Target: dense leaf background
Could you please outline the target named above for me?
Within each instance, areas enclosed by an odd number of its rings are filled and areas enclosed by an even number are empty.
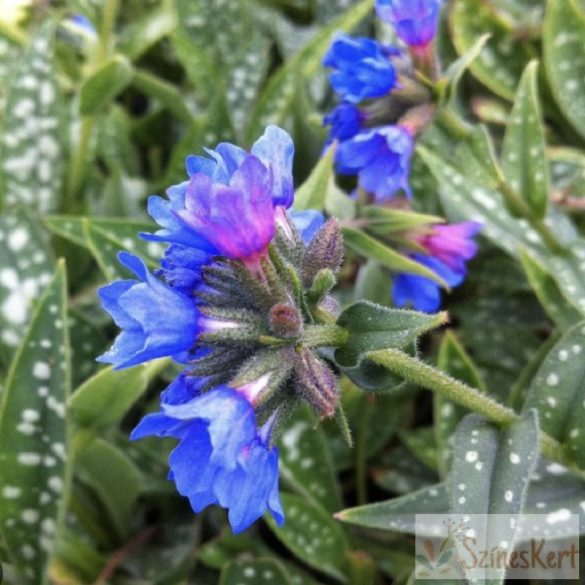
[[[390,40],[393,34],[375,18],[372,0],[33,0],[16,2],[0,14],[0,555],[6,583],[161,585],[221,583],[335,584],[414,583],[413,513],[461,511],[460,485],[466,485],[467,512],[570,511],[584,515],[585,415],[585,240],[585,6],[581,0],[453,0],[445,4],[438,44],[445,74],[435,93],[440,111],[419,142],[412,177],[416,206],[411,212],[371,206],[358,210],[334,176],[321,119],[334,102],[321,61],[335,31],[343,30]],[[125,274],[115,260],[118,250],[138,252],[155,268],[162,249],[137,237],[152,228],[144,209],[146,197],[184,179],[184,157],[225,139],[248,147],[270,122],[284,126],[295,137],[297,208],[321,208],[342,221],[347,249],[338,295],[343,306],[361,298],[389,306],[391,271],[426,272],[396,251],[401,231],[443,218],[484,222],[480,255],[471,263],[468,283],[445,299],[450,325],[424,337],[416,352],[451,376],[514,408],[522,417],[503,431],[446,398],[379,372],[368,394],[356,386],[366,375],[362,353],[393,345],[395,322],[337,356],[344,368],[343,399],[355,443],[352,450],[330,422],[318,426],[309,412],[298,413],[280,439],[281,481],[287,523],[280,529],[268,518],[238,537],[231,535],[223,511],[213,508],[196,517],[166,478],[169,443],[152,439],[130,444],[127,434],[143,413],[156,408],[159,393],[177,372],[165,360],[116,373],[95,363],[116,332],[95,298],[97,287]],[[539,427],[559,442],[573,471],[542,459],[535,472]],[[369,332],[357,325],[372,316],[362,303],[346,314],[355,338]],[[401,324],[414,338],[440,322]],[[476,440],[479,454],[469,457],[468,444]],[[85,16],[88,27],[71,17]]]

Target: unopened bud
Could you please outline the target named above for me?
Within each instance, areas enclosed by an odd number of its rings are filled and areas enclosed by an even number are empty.
[[[323,360],[319,359],[310,349],[303,349],[297,358],[295,366],[295,378],[297,390],[308,403],[314,408],[321,418],[328,418],[333,416],[336,410],[339,398],[339,390],[337,380],[335,375]]]
[[[293,339],[299,337],[302,332],[303,321],[297,309],[293,306],[289,304],[280,303],[273,306],[270,312],[270,326],[272,331],[276,336],[287,339]]]
[[[301,273],[304,286],[307,287],[311,286],[316,275],[323,269],[329,269],[335,273],[338,271],[343,260],[343,241],[340,227],[335,219],[329,219],[315,236],[309,245],[303,256],[302,262]]]

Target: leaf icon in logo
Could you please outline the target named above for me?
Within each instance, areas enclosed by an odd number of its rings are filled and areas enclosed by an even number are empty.
[[[439,559],[437,564],[439,567],[445,564],[450,560],[453,555],[453,554],[452,550],[449,550],[444,553],[443,553]]]

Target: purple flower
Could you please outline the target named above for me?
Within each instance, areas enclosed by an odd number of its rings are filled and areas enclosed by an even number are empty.
[[[443,225],[436,225],[432,227],[430,232],[416,238],[417,242],[425,248],[429,254],[453,270],[460,273],[465,273],[465,262],[469,260],[475,256],[477,252],[477,245],[472,238],[479,233],[483,226],[478,222],[469,221],[455,224]]]
[[[270,445],[270,423],[258,430],[253,407],[239,391],[221,385],[180,405],[162,404],[162,412],[146,416],[132,433],[131,438],[136,439],[151,435],[175,437],[180,442],[172,452],[169,459],[171,472],[170,476],[175,482],[179,493],[188,498],[194,511],[198,513],[209,505],[218,504],[228,510],[228,517],[234,533],[242,532],[269,509],[279,526],[284,522],[284,516],[278,492],[278,450]],[[175,383],[185,384],[185,378],[180,378]]]
[[[392,198],[400,188],[410,197],[411,191],[408,181],[409,177],[411,157],[413,149],[413,139],[411,135],[406,129],[399,126],[389,126],[357,134],[350,140],[340,143],[336,153],[336,165],[339,173],[348,175],[357,174],[359,178],[359,185],[367,191],[374,194],[377,201],[382,201]]]
[[[210,176],[200,173],[193,175],[189,184],[185,197],[185,209],[178,211],[177,216],[197,234],[204,235],[220,255],[233,259],[254,260],[263,254],[275,234],[275,213],[271,190],[272,186],[272,173],[254,155],[247,155],[231,176],[227,185],[220,182],[214,182]]]
[[[394,27],[399,38],[408,45],[415,48],[424,48],[434,39],[437,30],[442,0],[376,0],[376,9],[380,18]]]
[[[477,252],[477,244],[471,239],[482,229],[482,224],[475,222],[464,222],[457,224],[433,226],[429,233],[415,237],[417,243],[425,248],[429,255],[418,254],[412,254],[411,258],[428,267],[441,277],[452,289],[462,284],[467,273],[466,262],[473,258]],[[415,309],[426,312],[436,312],[441,306],[441,293],[440,286],[435,282],[425,277],[411,274],[399,274],[394,281],[392,292],[394,302],[397,306],[401,307],[411,304]]]
[[[324,118],[324,124],[330,127],[329,134],[330,139],[335,139],[343,141],[353,138],[363,127],[365,119],[365,114],[361,111],[353,104],[349,102],[343,102],[336,107],[329,115]]]
[[[396,73],[387,53],[380,44],[370,38],[355,38],[339,33],[335,38],[323,61],[324,66],[334,69],[330,76],[330,81],[333,88],[344,100],[353,103],[358,103],[363,100],[387,95],[396,85]]]
[[[167,190],[168,200],[155,196],[149,198],[148,211],[162,228],[155,234],[144,234],[147,239],[165,241],[195,248],[211,255],[222,255],[227,257],[253,260],[263,253],[274,234],[274,219],[275,207],[290,207],[294,198],[292,167],[294,148],[291,138],[286,132],[275,126],[268,126],[264,134],[253,146],[250,155],[235,145],[223,143],[214,150],[206,150],[209,157],[189,156],[185,162],[190,180]]]
[[[117,368],[126,368],[159,357],[175,355],[187,350],[193,345],[200,329],[199,316],[194,300],[162,283],[150,273],[142,260],[131,254],[123,252],[119,254],[119,261],[140,279],[117,281],[101,288],[99,292],[103,308],[110,313],[116,324],[122,330],[110,350],[98,358],[98,361],[112,364]]]

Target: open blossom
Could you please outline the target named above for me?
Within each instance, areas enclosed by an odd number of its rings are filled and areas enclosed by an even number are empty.
[[[360,187],[374,195],[377,201],[383,201],[393,197],[399,190],[403,190],[407,195],[411,196],[411,190],[409,184],[410,162],[413,149],[413,138],[407,130],[399,126],[388,126],[356,134],[352,139],[341,143],[337,149],[336,156],[337,170],[342,174],[357,174]]]
[[[286,132],[275,126],[269,126],[262,137],[256,142],[249,153],[232,144],[222,143],[214,150],[206,150],[209,157],[189,156],[186,161],[189,180],[167,189],[168,200],[154,195],[148,199],[148,212],[162,228],[154,234],[144,234],[147,239],[174,243],[233,258],[241,258],[261,253],[273,235],[274,211],[278,206],[291,207],[294,196],[292,169],[294,147],[291,138]]]
[[[470,221],[457,224],[433,226],[430,232],[413,238],[427,251],[428,255],[418,253],[409,255],[411,258],[429,268],[443,279],[448,286],[453,288],[462,284],[467,273],[466,262],[472,259],[477,253],[477,245],[472,238],[482,229],[482,224]],[[400,274],[395,277],[392,290],[393,299],[395,304],[400,307],[411,305],[416,309],[427,312],[433,312],[439,310],[441,303],[441,289],[437,283],[423,276],[408,274]]]
[[[381,19],[393,26],[399,38],[408,45],[415,48],[422,48],[429,44],[435,37],[437,30],[442,0],[376,0],[376,9]]]
[[[118,368],[127,367],[160,357],[178,354],[189,349],[194,343],[199,332],[199,314],[193,299],[173,289],[153,276],[141,259],[131,254],[122,252],[119,256],[120,262],[137,276],[139,280],[124,280],[115,282],[100,289],[99,293],[104,309],[110,313],[115,322],[122,330],[111,349],[97,360],[112,364]]]
[[[380,97],[389,93],[394,87],[396,83],[396,71],[382,45],[371,39],[365,38],[354,38],[344,34],[338,34],[335,38],[323,61],[324,66],[334,69],[330,76],[330,81],[333,88],[345,101],[352,103],[358,103],[366,99]]]
[[[146,416],[132,433],[131,439],[139,439],[150,435],[175,437],[180,442],[172,452],[169,459],[171,475],[179,493],[188,498],[194,511],[199,513],[209,505],[217,504],[227,509],[230,523],[235,533],[243,531],[269,510],[279,525],[283,523],[284,515],[278,491],[278,449],[269,445],[270,425],[260,429],[256,426],[254,410],[243,394],[226,386],[220,386],[180,404],[171,405],[163,402],[161,412]],[[185,386],[189,377],[183,377],[174,382],[176,386]],[[192,388],[174,389],[174,393],[188,394]]]

